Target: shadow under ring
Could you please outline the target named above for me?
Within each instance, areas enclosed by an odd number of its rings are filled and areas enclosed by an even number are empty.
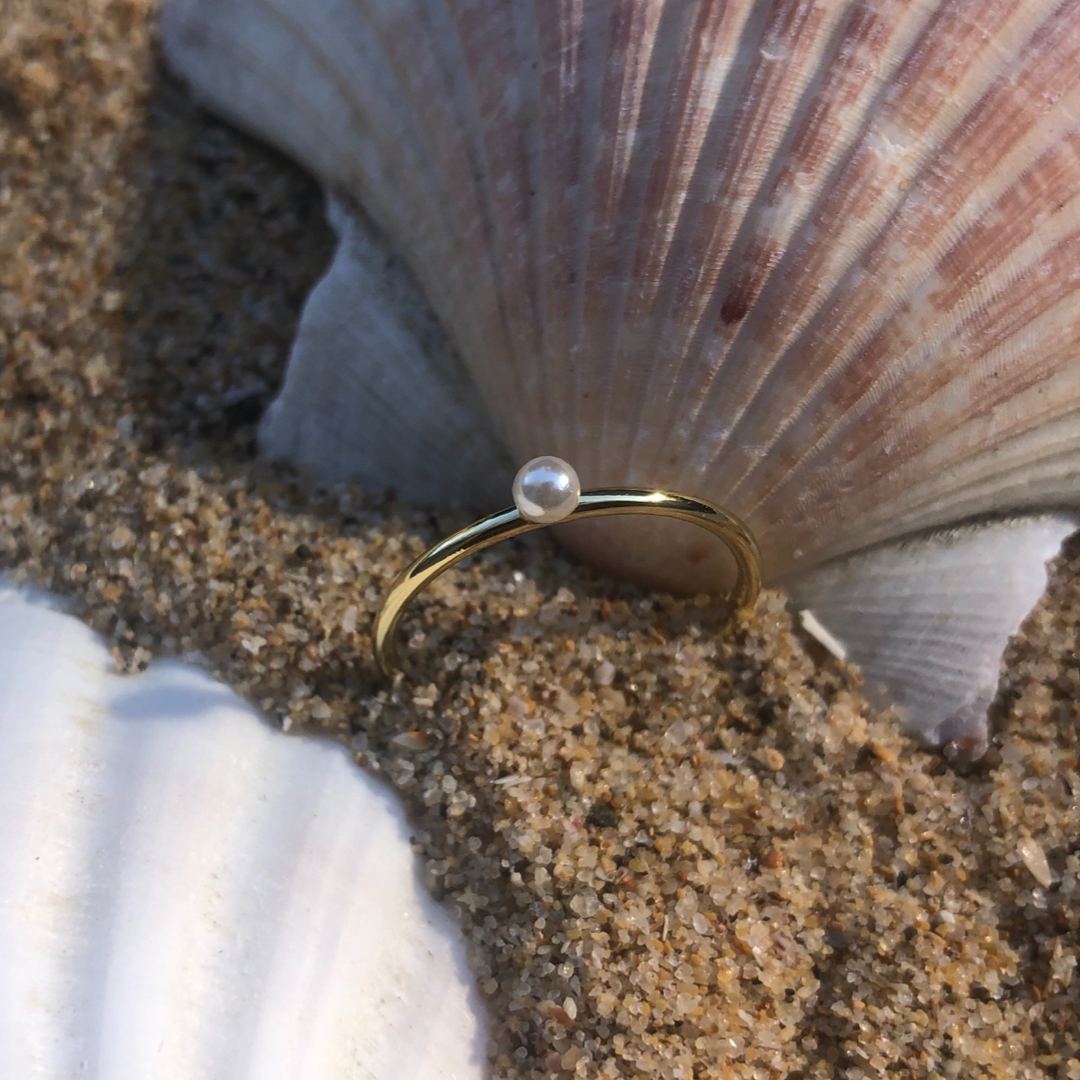
[[[693,523],[720,539],[731,553],[736,564],[737,578],[728,598],[734,613],[752,609],[761,587],[760,555],[752,534],[741,520],[713,503],[680,493],[634,488],[605,488],[583,492],[574,510],[557,524],[585,518],[618,515],[648,515],[669,517]],[[547,527],[547,523],[531,521],[523,517],[515,506],[485,517],[437,543],[396,576],[375,618],[372,633],[373,651],[378,670],[388,678],[400,667],[394,635],[406,604],[431,581],[462,560],[497,543],[534,530]]]

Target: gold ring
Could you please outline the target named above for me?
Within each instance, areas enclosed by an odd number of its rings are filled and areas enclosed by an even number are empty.
[[[752,608],[760,590],[760,559],[756,542],[747,527],[736,516],[705,500],[677,492],[632,487],[595,489],[582,492],[573,468],[556,457],[537,458],[523,466],[514,482],[515,506],[487,516],[433,546],[397,575],[376,615],[372,631],[374,657],[379,671],[388,678],[399,667],[394,636],[405,605],[429,582],[465,558],[499,542],[559,521],[623,514],[665,515],[696,524],[721,540],[734,557],[738,576],[729,597],[734,612]]]

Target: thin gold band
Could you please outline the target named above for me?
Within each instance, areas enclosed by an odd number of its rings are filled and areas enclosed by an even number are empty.
[[[712,503],[680,493],[633,488],[608,488],[583,492],[576,507],[565,520],[624,514],[645,514],[671,517],[696,524],[720,539],[728,548],[736,562],[737,578],[729,598],[735,611],[753,607],[760,589],[760,559],[756,542],[747,528],[738,518]],[[429,549],[396,577],[375,618],[372,635],[375,660],[381,673],[389,678],[399,666],[394,635],[405,605],[429,582],[463,559],[498,542],[545,526],[541,523],[524,519],[516,507],[497,512],[455,533]]]

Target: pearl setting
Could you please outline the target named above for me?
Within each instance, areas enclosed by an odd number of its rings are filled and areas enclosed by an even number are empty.
[[[518,472],[513,482],[512,489],[514,503],[522,517],[528,521],[543,524],[551,524],[566,519],[578,505],[581,492],[581,485],[577,473],[569,463],[555,456],[541,456],[527,462]]]

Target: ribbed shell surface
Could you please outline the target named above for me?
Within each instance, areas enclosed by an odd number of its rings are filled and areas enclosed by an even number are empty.
[[[419,883],[408,824],[391,791],[360,771],[341,747],[275,733],[236,695],[193,666],[162,663],[135,677],[117,676],[107,646],[75,619],[29,600],[0,581],[0,1076],[10,1080],[471,1080],[486,1076],[484,1019],[454,926]]]
[[[770,578],[888,538],[982,514],[1078,503],[1080,443],[1080,4],[1041,0],[913,0],[700,3],[669,0],[237,0],[220,9],[199,0],[172,0],[165,14],[170,53],[183,71],[208,49],[230,60],[197,80],[213,102],[295,154],[332,186],[357,197],[406,258],[476,381],[499,433],[517,460],[552,452],[573,461],[586,486],[624,483],[665,485],[714,499],[745,518],[759,538]]]

